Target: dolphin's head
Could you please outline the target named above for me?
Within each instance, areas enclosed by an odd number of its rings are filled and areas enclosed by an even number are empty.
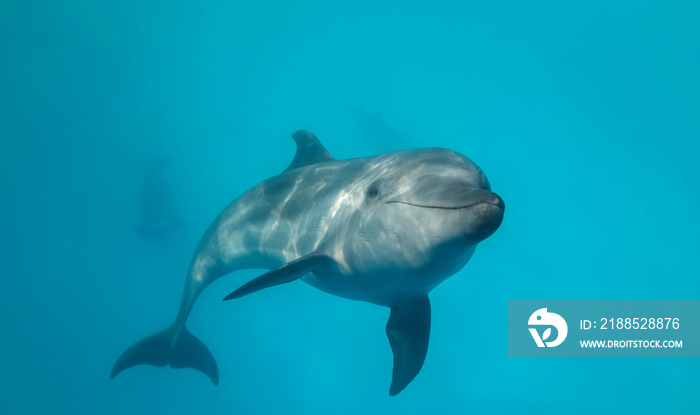
[[[493,234],[502,222],[505,207],[502,199],[491,191],[490,185],[482,170],[467,158],[451,150],[434,148],[432,149],[410,150],[378,156],[369,166],[364,180],[358,181],[357,193],[362,192],[362,216],[356,225],[365,253],[361,256],[366,262],[373,257],[386,268],[394,266],[412,271],[423,268],[434,269],[438,262],[444,273],[451,275],[464,265],[473,252],[476,244]],[[365,268],[371,268],[370,264],[364,263]]]
[[[495,232],[502,222],[505,206],[503,200],[492,191],[488,180],[482,170],[470,160],[454,151],[439,149],[410,150],[393,154],[397,158],[390,161],[372,181],[367,183],[365,194],[365,212],[372,212],[377,229],[392,227],[405,238],[416,239],[426,239],[443,242],[464,241],[473,244],[480,242]]]

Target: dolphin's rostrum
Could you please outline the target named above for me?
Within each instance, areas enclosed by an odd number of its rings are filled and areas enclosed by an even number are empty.
[[[203,289],[219,277],[239,269],[259,268],[272,270],[241,286],[225,299],[238,298],[262,289],[300,279],[319,289],[338,296],[377,304],[391,309],[386,331],[394,356],[393,378],[389,394],[395,395],[405,388],[420,371],[427,352],[431,320],[428,293],[444,280],[461,269],[474,253],[477,243],[491,235],[501,224],[505,207],[502,199],[492,191],[485,175],[472,161],[453,151],[440,148],[414,149],[355,159],[335,160],[311,132],[303,130],[292,135],[298,145],[296,156],[285,171],[258,184],[231,203],[213,222],[200,240],[191,262],[179,311],[170,328],[135,343],[119,357],[111,373],[112,378],[125,369],[140,364],[193,368],[205,373],[216,385],[220,376],[213,356],[203,344],[186,329],[186,320],[194,302]]]

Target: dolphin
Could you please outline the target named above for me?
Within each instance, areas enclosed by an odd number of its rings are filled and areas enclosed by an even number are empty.
[[[145,173],[145,178],[143,187],[141,192],[140,209],[140,223],[133,229],[137,234],[144,238],[155,238],[168,235],[182,228],[186,224],[184,220],[173,217],[171,199],[165,180],[162,175],[161,171],[163,166],[169,160],[166,158],[157,158],[144,163]]]
[[[292,134],[298,148],[294,159],[284,172],[263,181],[233,201],[212,223],[201,238],[190,263],[180,307],[172,326],[134,344],[118,358],[111,372],[112,378],[127,368],[141,364],[193,368],[202,372],[216,385],[220,376],[214,358],[204,344],[187,330],[186,320],[198,295],[215,280],[235,270],[254,268],[271,270],[246,283],[225,298],[230,301],[266,288],[300,279],[318,289],[345,298],[367,302],[391,308],[386,332],[394,357],[390,395],[394,396],[404,389],[420,371],[427,353],[431,320],[429,292],[443,281],[463,268],[472,256],[477,244],[493,234],[503,221],[504,201],[492,191],[485,175],[477,165],[459,153],[443,148],[412,149],[356,159],[335,160],[311,132],[302,130]]]

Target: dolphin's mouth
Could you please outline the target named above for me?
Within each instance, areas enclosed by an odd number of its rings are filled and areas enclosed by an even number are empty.
[[[438,209],[453,210],[457,210],[464,209],[484,204],[493,206],[503,211],[505,208],[504,202],[500,197],[496,196],[496,197],[490,200],[480,200],[469,202],[462,204],[454,206],[445,206],[433,205],[414,203],[409,202],[400,200],[390,200],[384,203],[389,204],[394,203],[407,205],[420,208]]]
[[[440,206],[426,205],[407,202],[403,201],[393,200],[391,201],[387,201],[386,204],[390,204],[394,203],[407,205],[415,207],[424,208],[436,209],[455,210],[464,209],[481,204],[487,204],[495,206],[500,207],[497,203],[491,202],[476,202],[464,205],[451,207],[444,206]]]
[[[505,205],[503,201],[496,193],[483,189],[470,189],[465,191],[463,187],[454,188],[454,186],[446,189],[438,188],[430,191],[416,192],[408,192],[401,194],[395,195],[387,200],[384,204],[390,204],[394,203],[427,209],[461,210],[475,207],[479,205],[493,212],[498,210],[505,211]]]

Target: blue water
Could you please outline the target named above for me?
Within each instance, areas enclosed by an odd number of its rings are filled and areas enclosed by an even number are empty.
[[[700,100],[700,6],[694,1],[483,2],[173,1],[9,1],[0,2],[0,328],[0,414],[288,413],[292,414],[423,413],[659,413],[696,411],[700,364],[696,358],[507,358],[507,301],[515,299],[700,299],[698,251]],[[220,299],[260,272],[250,270],[220,279],[200,296],[188,325],[216,356],[222,380],[217,388],[200,372],[140,366],[108,379],[113,362],[133,342],[166,326],[175,315],[190,257],[202,232],[225,205],[256,183],[283,170],[294,156],[291,133],[303,127],[314,132],[336,158],[358,157],[408,148],[439,146],[458,150],[480,165],[508,206],[502,227],[480,246],[469,265],[432,292],[433,322],[430,347],[423,371],[398,397],[388,397],[392,359],[384,330],[388,309],[330,296],[298,281],[224,304]],[[187,221],[184,228],[164,238],[143,239],[133,232],[138,223],[144,160],[169,158],[163,171],[177,216]]]

